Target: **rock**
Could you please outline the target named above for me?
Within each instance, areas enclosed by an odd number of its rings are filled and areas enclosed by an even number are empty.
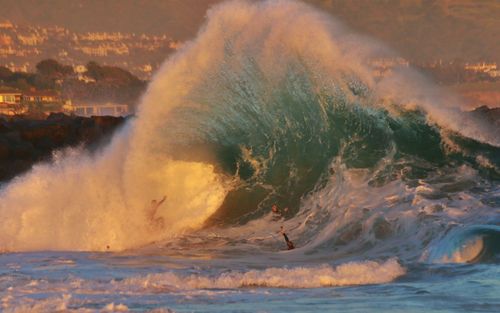
[[[107,129],[113,128],[122,123],[123,123],[124,119],[123,117],[103,116],[93,116],[91,117],[95,122],[95,124],[104,130]]]
[[[11,149],[11,157],[15,158],[16,159],[31,160],[35,160],[38,155],[37,151],[31,143],[23,141],[12,146]]]
[[[4,138],[0,137],[0,160],[4,160],[9,158],[10,152],[10,146],[8,140],[7,140]]]
[[[71,142],[72,130],[70,125],[51,123],[44,123],[24,129],[20,130],[20,135],[23,140],[28,141],[36,145],[38,141],[50,139],[49,140],[53,141],[56,146]]]
[[[0,118],[0,134],[3,133],[5,133],[11,131],[11,127],[10,129],[8,122],[3,119]]]
[[[73,118],[63,113],[50,113],[50,115],[45,119],[48,121],[55,121],[70,120]]]
[[[500,130],[500,108],[490,108],[486,106],[481,106],[468,113],[472,115],[473,116],[479,118],[483,121],[487,123],[489,123],[499,130]]]
[[[0,118],[0,183],[3,183],[29,169],[34,163],[50,159],[53,150],[81,144],[88,148],[95,147],[103,143],[103,139],[109,136],[117,127],[125,122],[125,118],[106,116],[107,117],[95,116],[90,118],[65,115],[61,113],[54,113],[44,120],[38,119],[29,119],[16,116],[11,118]]]

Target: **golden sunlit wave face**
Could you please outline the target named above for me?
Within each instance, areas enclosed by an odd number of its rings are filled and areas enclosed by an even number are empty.
[[[28,250],[121,250],[143,245],[155,240],[163,239],[181,230],[197,228],[219,207],[224,198],[226,192],[220,179],[211,165],[178,161],[167,161],[150,173],[145,172],[128,186],[125,181],[115,181],[116,177],[108,176],[114,173],[119,177],[119,163],[110,168],[108,156],[100,159],[83,162],[80,156],[67,157],[54,165],[40,165],[31,172],[6,188],[3,192],[1,208],[2,226],[0,243],[3,249],[19,251]],[[157,208],[154,218],[163,220],[161,224],[155,223],[147,213],[149,209],[147,203],[157,206],[159,201],[150,199],[165,194],[169,198]],[[134,192],[123,193],[125,189],[133,189]],[[26,187],[31,191],[26,193]]]

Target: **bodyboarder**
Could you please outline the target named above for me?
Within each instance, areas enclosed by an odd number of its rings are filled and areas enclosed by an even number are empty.
[[[285,241],[287,245],[288,250],[293,250],[295,248],[293,242],[290,241],[284,230],[284,228],[282,225],[279,232],[280,233],[284,236]]]
[[[165,196],[160,200],[158,201],[154,199],[151,202],[151,204],[147,213],[148,220],[150,221],[150,225],[154,228],[160,229],[164,227],[164,221],[163,217],[155,217],[157,213],[159,206],[166,200],[166,196]]]

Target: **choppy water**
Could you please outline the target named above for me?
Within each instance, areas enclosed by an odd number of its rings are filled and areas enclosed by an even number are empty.
[[[286,258],[270,260],[268,265],[264,260],[253,263],[246,260],[190,260],[162,256],[126,255],[99,253],[63,253],[29,253],[5,255],[0,257],[0,301],[3,312],[167,312],[171,310],[178,312],[308,312],[319,311],[374,312],[497,312],[500,307],[498,266],[494,264],[403,264],[406,273],[390,282],[381,284],[309,288],[254,286],[249,285],[236,287],[242,280],[221,277],[251,271],[258,273],[267,270],[269,265],[285,266],[291,269],[300,264],[287,264]],[[294,278],[294,271],[273,278],[286,280]],[[216,279],[221,279],[220,286],[213,285]],[[300,281],[308,283],[308,279],[304,277]]]
[[[197,37],[164,63],[142,100],[137,117],[115,136],[110,145],[90,154],[75,148],[57,152],[52,162],[35,167],[0,190],[0,294],[2,309],[7,312],[128,311],[176,310],[181,312],[336,311],[475,311],[494,312],[499,310],[498,260],[500,236],[500,144],[497,127],[461,111],[459,99],[436,88],[413,69],[401,69],[384,78],[374,77],[370,61],[386,49],[345,29],[328,16],[295,1],[233,2],[213,7]],[[283,238],[277,233],[282,225],[297,248],[287,252]],[[167,200],[151,214],[150,201],[165,196]],[[281,209],[278,215],[269,210],[274,203]]]

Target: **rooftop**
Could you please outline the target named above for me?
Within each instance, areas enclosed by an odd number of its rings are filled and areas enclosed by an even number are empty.
[[[21,94],[23,93],[19,90],[14,88],[2,86],[0,86],[0,94]]]
[[[23,95],[28,96],[47,96],[56,97],[58,96],[57,92],[50,90],[31,90],[23,92]]]

